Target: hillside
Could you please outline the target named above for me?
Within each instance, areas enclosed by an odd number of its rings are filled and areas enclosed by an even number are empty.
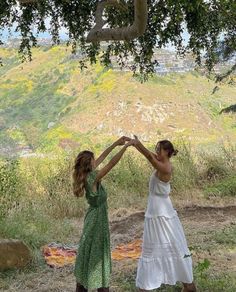
[[[0,154],[7,154],[30,148],[43,152],[52,150],[56,147],[71,148],[81,145],[86,146],[92,142],[97,145],[106,140],[118,135],[131,135],[135,133],[146,142],[152,142],[164,137],[172,139],[185,138],[197,144],[215,143],[226,139],[234,143],[236,139],[236,120],[235,113],[219,114],[222,109],[235,104],[236,87],[232,85],[221,85],[219,90],[212,94],[215,83],[195,72],[180,74],[170,74],[161,77],[157,75],[144,84],[133,78],[131,73],[110,70],[105,69],[99,64],[89,66],[85,71],[80,72],[78,59],[70,54],[70,49],[63,46],[59,47],[34,49],[32,62],[21,64],[14,49],[0,49],[0,55],[3,59],[4,66],[0,68]]]

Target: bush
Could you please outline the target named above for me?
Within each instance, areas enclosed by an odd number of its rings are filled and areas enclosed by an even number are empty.
[[[20,209],[12,211],[9,215],[1,220],[0,229],[0,233],[2,237],[7,238],[11,238],[23,240],[30,248],[35,249],[39,248],[43,245],[52,241],[61,241],[65,240],[72,231],[71,224],[66,220],[60,220],[60,222],[53,218],[48,216],[44,213],[42,208],[37,204],[30,203],[28,205],[27,201],[20,211]]]
[[[56,166],[56,170],[49,176],[47,178],[43,185],[45,192],[45,203],[47,207],[45,208],[47,213],[54,218],[67,218],[80,217],[84,214],[85,206],[86,206],[85,202],[85,198],[76,198],[73,193],[72,188],[72,162],[66,158],[60,162],[60,164]]]
[[[17,160],[8,160],[0,162],[0,218],[4,216],[6,216],[9,211],[10,210],[19,204],[20,197],[22,194],[22,186],[20,174],[19,169],[19,161]]]
[[[199,176],[198,173],[198,167],[195,161],[194,160],[194,156],[191,148],[188,144],[181,142],[177,143],[176,142],[176,147],[179,151],[178,155],[174,158],[173,179],[173,185],[172,187],[175,194],[179,194],[183,192],[187,191],[192,188],[195,188],[197,184]]]
[[[202,169],[201,178],[205,181],[215,181],[231,175],[236,169],[236,155],[235,157],[236,150],[235,146],[230,145],[227,147],[223,145],[224,146],[217,147],[216,148],[214,144],[214,149],[206,150],[199,153],[199,158],[200,156],[199,163],[200,164]]]
[[[211,196],[221,196],[219,197],[228,196],[236,197],[236,176],[229,176],[214,183],[209,186],[206,187],[205,190],[206,195]]]

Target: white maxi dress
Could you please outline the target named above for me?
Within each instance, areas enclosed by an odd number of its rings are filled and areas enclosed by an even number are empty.
[[[151,290],[159,288],[163,284],[167,284],[174,285],[178,281],[185,283],[192,283],[193,281],[192,263],[191,254],[188,248],[182,225],[178,217],[177,213],[173,207],[169,196],[170,192],[170,183],[166,183],[160,180],[154,172],[150,178],[148,204],[145,216],[142,253],[138,263],[136,282],[136,287],[146,290]]]

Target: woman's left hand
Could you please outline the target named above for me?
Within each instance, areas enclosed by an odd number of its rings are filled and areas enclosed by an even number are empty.
[[[116,141],[116,145],[120,145],[118,146],[122,145],[125,145],[125,143],[131,141],[132,139],[128,137],[124,136],[123,136]]]
[[[136,140],[132,139],[125,144],[126,147],[133,146],[135,145],[135,141]]]

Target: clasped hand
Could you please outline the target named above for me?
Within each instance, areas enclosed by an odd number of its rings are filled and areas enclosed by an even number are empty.
[[[128,147],[129,146],[137,146],[137,145],[139,141],[137,137],[137,136],[134,135],[135,138],[133,139],[126,136],[123,136],[117,140],[116,144],[119,145],[124,145]]]

